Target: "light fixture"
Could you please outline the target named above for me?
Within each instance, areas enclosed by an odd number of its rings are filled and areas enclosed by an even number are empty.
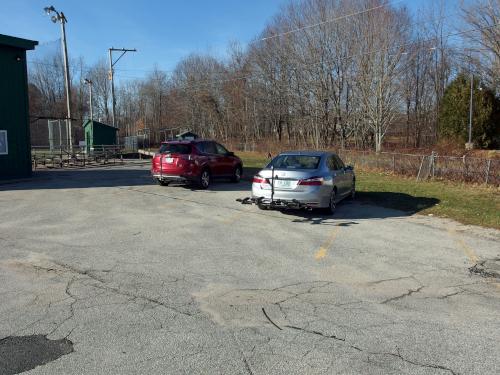
[[[55,11],[55,8],[52,6],[48,7],[45,7],[44,10],[48,16],[50,13]]]

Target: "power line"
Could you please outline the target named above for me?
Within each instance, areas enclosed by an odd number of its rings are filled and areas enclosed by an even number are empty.
[[[471,32],[478,31],[494,27],[500,24],[495,24],[488,26],[460,31],[446,34],[441,36],[424,39],[401,44],[396,46],[392,46],[384,49],[373,50],[358,54],[354,54],[347,56],[345,56],[337,60],[344,60],[351,59],[356,57],[369,55],[382,52],[388,53],[391,48],[398,49],[416,44],[424,43],[437,40],[440,38],[448,38],[463,35]],[[221,80],[216,80],[206,84],[189,87],[181,88],[176,87],[175,89],[183,91],[196,91],[196,89],[211,87],[217,84],[245,80],[258,77],[265,78],[264,73],[258,74],[251,74],[234,78],[230,78]],[[299,64],[295,67],[299,69],[311,66],[328,63],[324,61],[322,62],[315,61],[314,63]],[[430,50],[430,47],[418,47],[421,49]],[[259,73],[259,71],[252,71],[255,73]]]
[[[354,54],[337,59],[336,61],[348,59],[356,57],[368,55],[381,52],[387,52],[391,49],[399,49],[403,47],[407,47],[419,43],[423,43],[436,40],[440,38],[445,39],[458,36],[477,31],[492,28],[499,24],[494,24],[492,25],[445,34],[441,36],[418,40],[394,46],[391,46],[384,49],[374,50],[369,51],[359,54]],[[198,85],[183,89],[177,88],[176,89],[181,90],[192,91],[201,88],[205,88],[213,86],[214,84],[221,83],[232,82],[254,78],[256,75],[251,73],[259,73],[260,78],[264,76],[259,70],[252,70],[249,75],[247,75],[219,80],[210,79],[198,81],[199,82],[207,82],[207,84],[202,85]],[[302,68],[330,62],[328,61],[324,61],[320,62],[316,61],[315,62],[303,64],[299,64],[298,68]],[[59,67],[58,65],[31,60],[30,63]],[[139,79],[144,79],[144,77],[139,77],[120,74],[116,74],[122,78]],[[83,71],[92,72],[92,69],[83,69]],[[223,74],[227,74],[231,72],[226,71],[219,73]],[[428,47],[424,48],[428,50]]]
[[[258,42],[276,38],[282,36],[315,27],[325,24],[334,22],[356,16],[376,10],[381,9],[387,6],[393,6],[399,3],[401,3],[408,0],[398,0],[393,3],[389,2],[370,8],[348,14],[343,15],[335,18],[313,24],[300,27],[282,33],[259,39],[255,41],[249,43],[250,45]],[[153,72],[158,71],[166,73],[174,73],[175,70],[146,69],[145,69],[121,69],[124,71],[134,71]],[[226,71],[220,71],[219,74],[226,74]]]
[[[281,33],[272,35],[268,37],[265,37],[249,43],[250,44],[254,44],[259,42],[268,40],[291,34],[297,32],[316,27],[329,23],[330,23],[345,19],[366,13],[376,10],[381,9],[389,5],[393,6],[407,0],[398,0],[391,4],[390,2],[384,3],[374,7],[360,11],[355,12],[324,21],[315,24],[307,25],[300,27]]]

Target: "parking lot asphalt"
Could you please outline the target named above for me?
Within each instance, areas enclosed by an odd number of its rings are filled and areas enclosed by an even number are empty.
[[[500,232],[466,226],[448,220],[416,215],[350,201],[342,202],[332,218],[317,213],[264,211],[240,204],[235,200],[249,195],[250,183],[215,183],[207,192],[180,186],[161,187],[152,183],[148,163],[130,162],[122,166],[38,172],[34,179],[0,186],[0,345],[0,373],[15,373],[13,359],[9,354],[13,337],[34,335],[38,343],[42,334],[51,340],[70,340],[64,352],[30,370],[29,374],[496,374],[500,373],[500,279],[469,270],[476,263],[500,257]]]

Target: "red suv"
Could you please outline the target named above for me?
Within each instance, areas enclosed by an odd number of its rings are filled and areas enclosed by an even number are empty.
[[[229,178],[234,182],[239,182],[243,171],[242,160],[217,142],[208,140],[193,140],[191,141],[171,141],[162,143],[158,153],[153,157],[151,173],[154,179],[161,185],[166,186],[171,182],[194,183],[198,184],[201,188],[206,189],[213,178]]]

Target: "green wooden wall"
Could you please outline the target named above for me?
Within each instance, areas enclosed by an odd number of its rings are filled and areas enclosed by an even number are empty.
[[[108,145],[117,145],[117,129],[111,126],[95,121],[88,120],[83,123],[86,144],[88,151],[95,146]]]
[[[8,155],[0,155],[0,178],[24,177],[31,175],[31,153],[29,127],[29,111],[28,104],[26,54],[25,50],[12,47],[0,44],[0,130],[7,130],[8,140]]]

